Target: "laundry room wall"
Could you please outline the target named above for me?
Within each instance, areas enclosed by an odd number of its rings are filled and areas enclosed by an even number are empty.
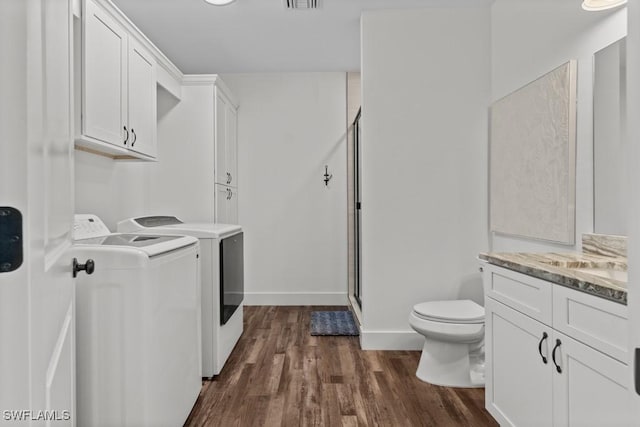
[[[231,74],[221,76],[236,97],[240,106],[238,113],[239,221],[245,231],[245,300],[247,304],[307,305],[316,304],[347,304],[346,145],[346,73],[269,73],[265,74]],[[326,164],[333,177],[327,186],[322,182]]]
[[[110,230],[115,231],[117,222],[125,218],[143,214],[145,205],[144,196],[144,176],[148,164],[143,162],[121,161],[116,161],[110,158],[79,150],[75,150],[75,212],[96,214],[102,219]]]

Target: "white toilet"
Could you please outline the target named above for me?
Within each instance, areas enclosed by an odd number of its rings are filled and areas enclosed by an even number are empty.
[[[483,307],[470,300],[453,300],[451,301],[434,301],[421,303],[415,305],[409,317],[409,322],[412,328],[426,338],[416,375],[421,380],[432,384],[453,387],[484,387],[484,331],[485,311]]]

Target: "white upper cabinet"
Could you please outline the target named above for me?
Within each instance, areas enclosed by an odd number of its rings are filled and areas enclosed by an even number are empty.
[[[226,146],[226,166],[229,172],[229,185],[235,188],[238,186],[237,161],[237,110],[232,106],[227,109],[226,120],[227,137]]]
[[[135,40],[129,39],[128,70],[128,121],[130,128],[130,136],[129,141],[131,150],[156,158],[157,109],[156,104],[156,64],[152,57]]]
[[[83,9],[81,44],[81,64],[81,110],[79,134],[76,138],[76,144],[114,157],[135,158],[151,160],[156,158],[156,63],[153,57],[113,16],[92,0],[84,0]]]
[[[118,146],[123,146],[126,132],[124,128],[127,121],[127,35],[124,29],[93,2],[86,1],[84,11],[84,40],[82,52],[83,63],[82,76],[82,134],[87,137]]]
[[[237,188],[237,110],[229,98],[221,91],[219,87],[216,88],[215,112],[216,116],[216,132],[215,136],[216,154],[216,183],[232,187]]]

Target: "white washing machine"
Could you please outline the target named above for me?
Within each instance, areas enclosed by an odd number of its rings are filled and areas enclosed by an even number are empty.
[[[92,260],[80,267],[89,266],[90,274],[78,274],[76,284],[77,426],[176,426],[184,424],[200,392],[201,382],[199,247],[197,239],[187,236],[145,236],[137,234],[112,234],[96,215],[75,215],[73,256],[82,262]]]
[[[118,232],[136,232],[148,234],[173,235],[189,235],[200,239],[201,259],[202,321],[202,359],[203,376],[209,378],[219,374],[243,331],[244,264],[243,259],[243,234],[241,226],[210,223],[185,223],[173,216],[149,216],[128,219],[118,223]]]

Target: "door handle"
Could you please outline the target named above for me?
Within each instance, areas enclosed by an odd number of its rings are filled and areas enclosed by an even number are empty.
[[[548,334],[545,332],[544,331],[542,337],[540,340],[538,346],[538,350],[544,364],[547,364],[548,362],[547,357],[545,357],[542,353],[542,345],[544,341],[548,338]]]
[[[123,145],[126,145],[128,141],[129,137],[129,131],[128,131],[126,126],[123,127],[123,128],[126,133],[125,139],[123,143],[125,144]]]
[[[561,368],[558,364],[556,360],[556,350],[560,349],[561,343],[560,339],[556,339],[556,343],[552,352],[552,359],[558,373],[562,373],[562,369]]]
[[[132,127],[131,131],[133,135],[134,138],[131,144],[132,148],[133,147],[137,139],[137,136],[133,128]]]
[[[79,264],[76,258],[73,258],[73,268],[72,270],[74,279],[76,277],[78,272],[83,271],[84,271],[89,275],[93,274],[95,270],[95,264],[94,260],[90,259],[87,260],[85,264]]]

